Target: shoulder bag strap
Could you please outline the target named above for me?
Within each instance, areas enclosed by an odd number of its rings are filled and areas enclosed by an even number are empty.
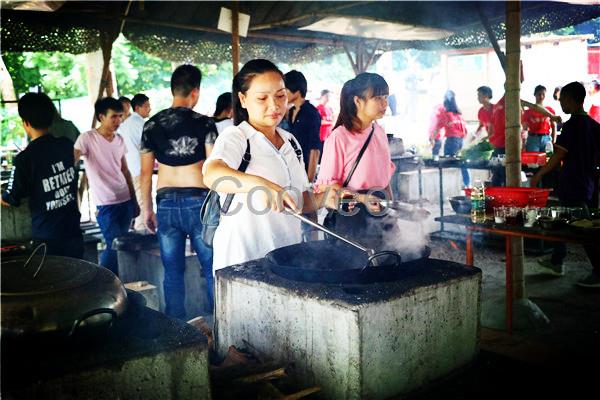
[[[297,157],[298,161],[301,161],[302,160],[302,156],[303,154],[301,149],[299,148],[294,139],[290,138],[289,141],[295,152]]]
[[[350,171],[343,184],[343,187],[347,187],[365,151],[370,142],[374,132],[375,126],[373,123],[372,129],[368,137],[360,151],[355,162]]]
[[[250,143],[247,139],[247,146],[243,157],[240,166],[237,170],[244,173],[251,159],[250,148]],[[235,194],[231,193],[226,196],[225,202],[221,208],[221,212],[224,214],[227,213],[229,209]]]

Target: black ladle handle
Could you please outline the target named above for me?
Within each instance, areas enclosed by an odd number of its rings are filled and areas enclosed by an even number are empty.
[[[378,264],[376,260],[382,256],[392,256],[396,258],[396,265],[400,265],[401,263],[401,255],[394,251],[382,251],[374,254],[370,255],[365,265],[361,270],[362,273],[363,271],[371,266],[376,267]]]
[[[319,224],[300,214],[295,212],[288,207],[286,207],[286,211],[293,216],[301,221],[318,229],[337,239],[342,241],[365,252],[370,256],[375,254],[374,250],[366,247],[356,242],[338,234]]]
[[[74,322],[68,335],[70,338],[85,320],[93,316],[101,314],[107,314],[111,316],[110,327],[117,317],[117,314],[115,310],[110,308],[99,308],[84,313],[78,318]]]

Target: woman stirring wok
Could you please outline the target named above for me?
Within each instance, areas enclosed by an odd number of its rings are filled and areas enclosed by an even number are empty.
[[[235,126],[228,127],[218,137],[210,156],[203,165],[204,183],[219,192],[222,205],[228,193],[236,193],[227,214],[222,217],[213,240],[214,257],[213,270],[263,257],[273,249],[299,243],[302,237],[300,220],[284,212],[286,207],[296,212],[313,212],[318,204],[328,203],[335,208],[335,191],[330,191],[325,199],[325,194],[308,195],[309,184],[299,144],[291,134],[277,127],[285,113],[287,105],[287,95],[282,73],[271,61],[258,59],[247,62],[233,80],[233,109]],[[238,170],[243,158],[251,158],[244,173]]]
[[[360,195],[354,197],[358,200],[357,209],[352,210],[352,216],[343,215],[348,213],[330,212],[326,220],[326,225],[341,234],[345,234],[358,240],[365,239],[369,236],[379,236],[383,233],[372,225],[376,223],[381,229],[380,207],[378,202],[372,202],[373,198],[366,195],[370,192],[376,192],[391,199],[390,181],[395,168],[391,160],[387,137],[383,129],[376,121],[384,116],[388,103],[389,88],[385,80],[380,75],[372,73],[362,73],[344,84],[341,94],[339,116],[332,132],[325,142],[317,184],[320,192],[330,189],[338,190],[344,187]]]

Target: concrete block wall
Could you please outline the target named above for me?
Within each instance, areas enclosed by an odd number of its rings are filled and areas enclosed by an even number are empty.
[[[332,299],[337,291],[341,293],[346,289],[336,286],[320,286],[323,295],[308,294],[300,290],[271,285],[261,279],[248,279],[219,271],[217,275],[216,294],[216,332],[218,351],[224,355],[229,345],[244,346],[244,339],[263,353],[276,360],[291,365],[290,374],[305,386],[319,385],[322,389],[320,399],[383,399],[406,393],[443,376],[473,360],[478,353],[479,335],[481,273],[415,288],[381,301],[361,301],[360,292],[352,304]]]
[[[24,199],[22,203],[19,207],[1,207],[1,228],[2,240],[10,240],[15,241],[30,240],[32,235],[31,226],[31,216],[28,205],[28,200]]]
[[[164,291],[163,285],[164,279],[164,268],[160,256],[160,252],[157,248],[152,250],[132,251],[119,251],[118,254],[120,279],[126,283],[140,281],[147,281],[156,287],[158,291],[159,303],[159,310],[164,312],[165,308]],[[191,318],[203,315],[212,314],[213,310],[210,309],[206,294],[206,282],[201,272],[200,264],[194,252],[186,251],[186,265],[184,274],[186,295],[185,304],[187,315]]]
[[[417,170],[396,173],[392,178],[392,187],[394,190],[394,194],[398,200],[407,201],[416,201],[419,197],[419,178]],[[424,168],[422,171],[422,182],[423,198],[429,200],[429,202],[439,204],[439,169],[435,168]],[[464,194],[462,191],[463,184],[461,170],[457,168],[442,169],[444,187],[443,189],[445,198]],[[476,178],[484,181],[489,180],[490,173],[486,170],[477,170],[469,169],[472,183]]]
[[[209,374],[208,349],[207,345],[184,346],[175,350],[154,355],[148,355],[130,359],[117,365],[108,365],[85,370],[48,380],[38,382],[34,385],[15,391],[18,398],[55,399],[104,399],[108,400],[119,399],[159,400],[168,399],[210,399],[211,395]]]
[[[478,353],[479,340],[478,336],[480,307],[475,300],[479,295],[479,284],[476,280],[464,281],[418,289],[411,295],[386,303],[370,304],[360,310],[361,341],[370,345],[362,351],[361,361],[363,383],[361,399],[383,399],[421,387],[434,379],[448,374],[460,366],[468,364]]]
[[[424,168],[421,175],[422,183],[422,199],[427,200],[423,203],[423,207],[431,212],[431,217],[423,223],[426,232],[432,232],[440,229],[440,225],[433,219],[440,216],[439,183],[439,169],[435,168]],[[392,187],[395,198],[402,201],[415,202],[419,199],[419,175],[417,170],[400,172],[396,173],[392,178]],[[450,197],[464,195],[462,190],[463,184],[462,179],[461,170],[457,168],[442,169],[443,175],[443,196],[444,215],[454,214],[448,199]],[[489,180],[490,173],[486,170],[469,170],[472,182],[476,179],[480,179],[483,181]],[[446,229],[453,229],[454,227],[446,225]]]

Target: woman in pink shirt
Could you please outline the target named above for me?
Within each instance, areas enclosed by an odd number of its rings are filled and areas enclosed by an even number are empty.
[[[338,189],[345,187],[358,202],[350,217],[347,212],[331,211],[325,224],[341,233],[358,238],[365,236],[367,232],[372,233],[372,221],[381,221],[379,204],[368,201],[371,195],[391,198],[390,181],[395,168],[391,160],[387,137],[383,129],[376,121],[384,115],[388,105],[387,101],[389,90],[387,83],[380,75],[371,73],[362,73],[344,84],[340,100],[340,113],[331,135],[326,139],[317,183],[319,192],[332,188]],[[357,165],[358,155],[364,147],[364,151]]]

